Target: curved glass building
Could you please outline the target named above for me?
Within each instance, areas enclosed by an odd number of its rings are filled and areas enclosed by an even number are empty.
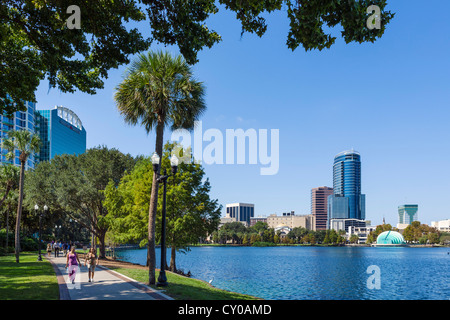
[[[361,157],[359,153],[353,150],[348,150],[337,154],[334,159],[333,170],[333,195],[329,196],[328,201],[328,220],[335,219],[348,219],[365,220],[365,195],[361,193]]]
[[[71,110],[62,106],[57,106],[53,109],[49,110],[38,110],[36,121],[36,130],[39,134],[42,142],[41,148],[38,157],[39,162],[52,160],[55,155],[68,154],[83,154],[86,150],[86,131],[77,115]]]

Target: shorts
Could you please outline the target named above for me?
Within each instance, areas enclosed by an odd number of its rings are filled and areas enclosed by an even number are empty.
[[[75,279],[75,277],[78,270],[78,265],[70,265],[68,268],[68,273],[70,281],[76,280]]]
[[[94,264],[87,264],[88,270],[89,271],[94,272],[95,270],[96,265]]]

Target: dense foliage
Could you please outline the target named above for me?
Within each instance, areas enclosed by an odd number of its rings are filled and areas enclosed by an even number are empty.
[[[344,42],[372,42],[381,37],[394,14],[387,10],[387,0],[266,0],[262,1],[222,0],[126,0],[120,1],[108,0],[96,1],[74,0],[5,0],[0,3],[0,88],[0,113],[25,109],[24,101],[35,101],[35,91],[42,79],[47,78],[51,87],[56,87],[63,92],[73,92],[77,90],[92,94],[103,87],[109,70],[129,62],[129,56],[147,50],[153,41],[168,45],[176,45],[187,62],[192,65],[198,61],[198,52],[205,48],[209,48],[222,40],[218,32],[209,29],[207,23],[212,16],[226,10],[233,12],[242,27],[242,34],[247,32],[262,36],[268,28],[266,17],[269,13],[282,10],[286,12],[290,27],[287,37],[286,46],[294,51],[300,45],[306,50],[330,48],[337,38],[329,32],[339,25]],[[366,9],[371,5],[377,5],[380,9],[381,29],[369,29],[365,23],[371,15]],[[74,11],[68,10],[71,5],[79,8],[80,28],[72,28],[70,22],[76,18]]]

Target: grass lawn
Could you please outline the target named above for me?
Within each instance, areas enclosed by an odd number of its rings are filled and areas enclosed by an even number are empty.
[[[251,296],[227,291],[212,287],[206,282],[196,279],[186,277],[166,271],[167,282],[170,284],[163,288],[152,286],[151,287],[158,290],[163,290],[164,293],[177,300],[253,300],[260,299]],[[120,268],[110,268],[120,273],[143,283],[148,283],[148,271],[140,269]],[[157,277],[159,273],[159,270],[157,270]]]
[[[51,263],[44,259],[41,262],[37,261],[37,253],[30,253],[25,252],[20,254],[20,262],[16,263],[14,254],[10,254],[5,256],[0,256],[0,300],[59,300],[59,289],[57,279]]]

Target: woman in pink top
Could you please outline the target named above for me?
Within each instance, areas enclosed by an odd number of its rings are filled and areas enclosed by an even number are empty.
[[[75,282],[75,277],[76,273],[78,270],[78,266],[81,265],[80,261],[76,253],[75,252],[75,247],[74,245],[71,249],[69,254],[67,254],[66,267],[67,268],[68,267],[69,278],[73,285]]]

